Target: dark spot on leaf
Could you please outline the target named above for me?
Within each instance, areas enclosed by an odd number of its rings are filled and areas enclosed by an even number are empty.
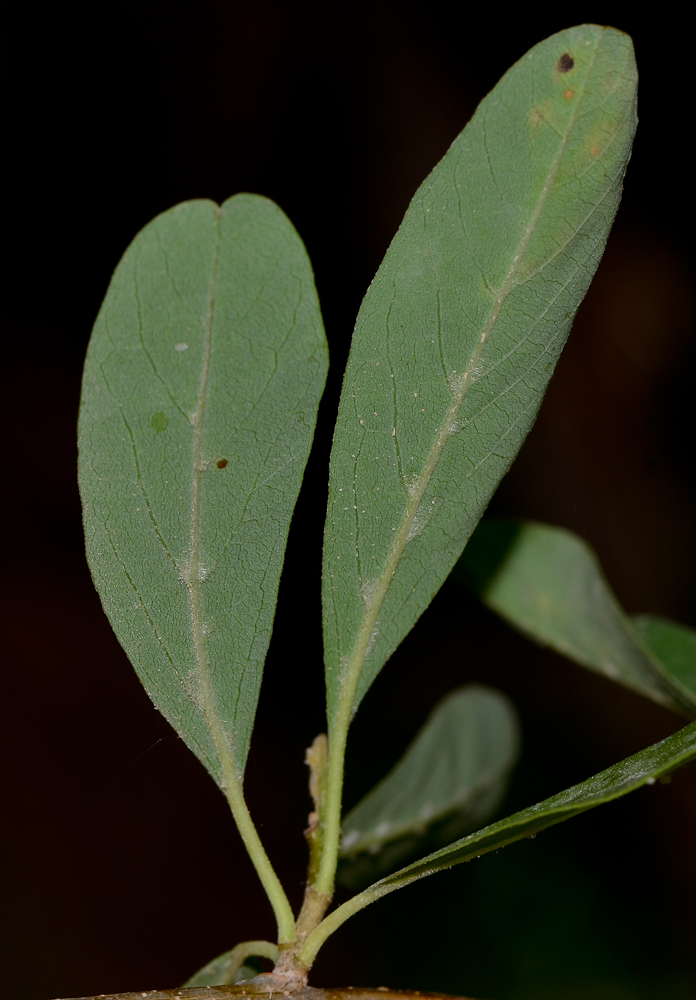
[[[217,462],[217,467],[221,469],[225,468],[228,464],[228,462],[226,459],[222,459]]]
[[[167,428],[169,421],[167,415],[163,412],[158,412],[153,415],[151,422],[152,428],[159,434]]]
[[[566,73],[573,69],[575,64],[572,56],[568,53],[564,53],[560,58],[557,65],[558,71],[562,73]]]

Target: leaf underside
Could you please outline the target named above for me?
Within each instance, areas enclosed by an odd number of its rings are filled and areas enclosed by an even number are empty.
[[[232,754],[238,774],[243,774],[271,628],[288,529],[307,459],[327,368],[327,351],[311,267],[301,240],[281,210],[266,198],[240,194],[219,206],[207,200],[183,203],[154,219],[134,240],[117,267],[93,331],[85,367],[79,427],[79,474],[89,566],[109,620],[152,700],[220,784],[220,755]]]
[[[357,321],[343,388],[332,453],[323,568],[323,606],[329,726],[333,725],[342,690],[360,672],[352,703],[354,711],[380,669],[432,599],[453,566],[531,426],[578,307],[599,262],[618,205],[635,127],[636,72],[630,38],[615,30],[587,24],[558,33],[530,50],[500,81],[415,196],[362,305]]]
[[[534,641],[552,648],[580,664],[687,716],[696,717],[696,633],[687,627],[643,615],[631,620],[619,605],[604,576],[595,553],[585,541],[566,529],[523,520],[483,519],[456,567],[453,576],[471,587],[490,608]]]
[[[338,878],[345,885],[363,884],[396,867],[417,849],[426,847],[424,837],[431,846],[448,843],[484,822],[496,811],[506,790],[509,775],[519,756],[520,734],[516,711],[507,697],[494,689],[472,684],[453,692],[439,703],[395,767],[342,821],[341,855],[343,859]]]

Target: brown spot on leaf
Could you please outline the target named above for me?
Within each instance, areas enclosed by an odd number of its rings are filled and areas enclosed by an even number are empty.
[[[560,58],[557,65],[558,72],[567,73],[573,69],[575,64],[574,60],[569,53],[564,53]]]
[[[222,459],[217,462],[217,466],[220,470],[224,468],[228,465],[228,461],[226,459]]]
[[[566,90],[564,95],[566,99],[571,99],[574,95],[572,90],[568,89],[569,90]]]

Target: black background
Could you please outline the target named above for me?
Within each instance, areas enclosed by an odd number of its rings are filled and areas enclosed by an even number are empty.
[[[246,784],[251,809],[294,904],[301,898],[307,801],[302,751],[324,726],[318,578],[328,452],[340,381],[357,307],[413,192],[503,72],[538,40],[581,19],[613,24],[633,34],[641,75],[639,131],[617,226],[532,434],[492,504],[495,512],[526,515],[570,527],[592,542],[626,610],[660,613],[695,625],[693,414],[694,343],[688,138],[693,100],[690,58],[675,20],[603,4],[524,15],[462,5],[453,13],[427,3],[126,2],[115,5],[24,7],[8,23],[6,245],[3,341],[3,526],[2,921],[1,997],[22,1000],[176,986],[212,956],[241,940],[273,936],[273,921],[219,791],[147,700],[102,614],[85,565],[75,478],[75,429],[82,355],[109,276],[129,240],[154,214],[183,199],[253,190],[275,198],[295,223],[313,259],[331,349],[332,369],[308,476],[294,519]],[[696,767],[510,849],[397,893],[353,919],[325,945],[312,977],[315,985],[367,985],[439,990],[505,1000],[648,1000],[692,997],[696,980]],[[350,806],[395,761],[434,703],[452,687],[473,680],[497,685],[513,696],[522,716],[526,748],[505,807],[510,811],[556,791],[677,730],[679,718],[520,639],[449,582],[379,678],[357,717],[349,748],[346,802]]]

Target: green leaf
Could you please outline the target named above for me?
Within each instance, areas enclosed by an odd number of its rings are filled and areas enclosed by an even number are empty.
[[[183,984],[184,988],[213,986],[234,984],[245,979],[252,978],[259,972],[251,966],[237,964],[233,955],[233,949],[222,954],[208,963]]]
[[[262,956],[276,963],[280,953],[278,946],[266,941],[249,941],[240,944],[216,957],[199,970],[183,984],[183,988],[229,985],[255,977],[259,971],[251,965],[244,964],[249,957]]]
[[[94,581],[114,630],[153,701],[221,785],[220,755],[231,754],[239,777],[244,769],[271,629],[289,525],[307,459],[327,367],[327,351],[311,267],[301,240],[281,210],[266,198],[240,194],[220,206],[205,200],[183,203],[154,219],[135,239],[117,267],[93,331],[85,368],[79,429],[81,490],[88,558]]]
[[[340,879],[344,884],[365,884],[364,873],[369,870],[372,876],[393,868],[422,844],[423,835],[428,831],[431,842],[448,843],[484,822],[499,806],[506,789],[509,775],[519,756],[520,738],[517,714],[509,698],[494,689],[472,684],[453,692],[439,703],[395,767],[343,820],[342,858],[356,860],[342,864]]]
[[[418,191],[361,306],[343,388],[332,453],[323,570],[324,633],[330,733],[358,705],[379,670],[427,606],[450,571],[531,426],[578,307],[599,262],[618,206],[636,122],[636,72],[630,38],[615,30],[587,24],[555,34],[529,51],[482,102],[469,124]]]
[[[382,880],[380,885],[398,887],[416,879],[473,858],[539,832],[585,811],[618,798],[646,784],[652,784],[659,778],[696,758],[696,721],[685,727],[673,735],[599,773],[583,782],[493,824],[433,854]]]
[[[578,663],[681,713],[696,716],[696,641],[691,630],[668,623],[656,624],[654,619],[638,619],[647,623],[636,628],[619,604],[608,585],[594,551],[580,538],[567,530],[529,521],[482,520],[455,569],[454,576],[473,588],[485,604],[534,641],[549,646]]]
[[[309,963],[327,937],[352,915],[383,896],[427,876],[501,848],[525,837],[533,837],[541,831],[590,809],[618,798],[646,784],[654,784],[656,780],[696,758],[696,721],[669,737],[591,778],[533,806],[507,817],[440,850],[377,882],[332,912],[309,938],[299,958]]]
[[[669,673],[672,679],[677,679],[686,690],[693,696],[696,710],[696,631],[687,626],[654,616],[641,615],[632,617],[633,626],[645,645]]]

